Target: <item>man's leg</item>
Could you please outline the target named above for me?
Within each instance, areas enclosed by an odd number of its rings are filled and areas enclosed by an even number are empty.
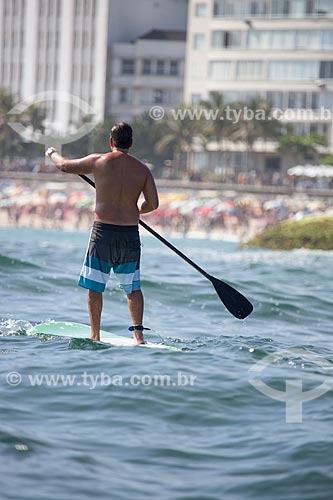
[[[132,321],[133,326],[142,325],[143,318],[144,304],[143,294],[142,294],[141,290],[136,290],[131,293],[127,295],[129,309]],[[138,345],[144,343],[143,331],[133,330],[133,335]]]
[[[91,339],[100,341],[100,328],[101,316],[103,304],[103,297],[101,292],[97,292],[89,289],[88,294],[88,308],[90,317],[91,333]]]

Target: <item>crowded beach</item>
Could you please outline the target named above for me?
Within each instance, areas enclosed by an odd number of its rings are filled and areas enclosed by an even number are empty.
[[[154,212],[143,217],[146,222],[166,234],[187,237],[199,237],[243,241],[257,234],[269,225],[287,219],[300,219],[309,215],[328,214],[333,215],[333,205],[332,198],[313,199],[303,194],[283,195],[238,193],[234,191],[225,191],[221,193],[211,190],[176,190],[170,191],[160,189],[160,207]],[[31,183],[10,179],[0,179],[0,227],[29,227],[62,230],[86,230],[90,227],[93,216],[94,200],[94,191],[87,186],[80,186],[76,183],[66,182],[51,182]]]

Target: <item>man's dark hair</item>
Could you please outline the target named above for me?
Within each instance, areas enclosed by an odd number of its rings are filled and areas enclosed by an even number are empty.
[[[111,136],[113,140],[115,147],[123,149],[129,149],[132,145],[132,138],[133,132],[132,128],[129,124],[125,122],[120,123],[116,124],[112,127],[111,132]]]

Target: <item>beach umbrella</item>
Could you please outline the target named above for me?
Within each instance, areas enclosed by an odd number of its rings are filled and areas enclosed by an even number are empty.
[[[92,206],[94,200],[89,198],[84,198],[78,201],[73,205],[77,208],[88,208]]]
[[[278,208],[285,207],[285,203],[282,200],[276,199],[272,200],[269,200],[265,202],[264,201],[263,207],[266,211],[267,210]]]
[[[15,204],[11,198],[7,198],[0,201],[0,208],[4,208],[12,206]]]
[[[53,205],[59,203],[64,203],[68,198],[66,194],[62,192],[55,192],[49,196],[48,200],[47,200],[49,204]]]

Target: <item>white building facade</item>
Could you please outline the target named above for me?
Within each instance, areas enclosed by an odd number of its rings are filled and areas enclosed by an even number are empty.
[[[69,96],[77,96],[92,107],[97,119],[102,120],[104,115],[106,69],[107,54],[109,1],[105,0],[0,0],[0,24],[1,28],[0,45],[0,87],[8,88],[19,100],[28,99],[35,95],[48,91],[62,92]],[[81,109],[76,109],[75,105],[67,100],[56,98],[45,103],[48,122],[52,125],[54,130],[65,131],[78,123]]]
[[[191,0],[189,7],[185,86],[185,101],[197,105],[201,99],[209,99],[211,92],[222,92],[226,104],[238,101],[245,102],[254,97],[260,97],[271,102],[274,108],[284,111],[280,116],[283,121],[292,123],[296,134],[304,135],[322,133],[327,134],[329,139],[329,150],[333,151],[332,113],[333,107],[333,1],[326,0]],[[274,147],[266,144],[263,149],[274,151]],[[307,113],[294,113],[304,109]],[[242,162],[239,153],[237,162]],[[324,114],[323,109],[330,111]]]

